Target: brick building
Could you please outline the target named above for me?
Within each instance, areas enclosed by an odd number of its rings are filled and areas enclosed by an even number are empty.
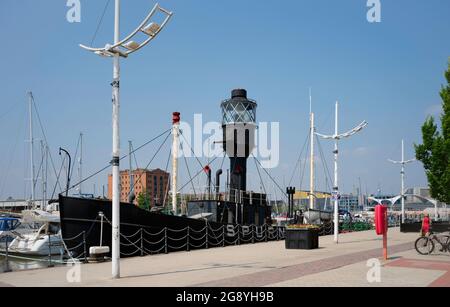
[[[137,198],[139,194],[147,192],[149,194],[150,200],[152,206],[156,204],[162,205],[165,198],[167,198],[169,182],[169,173],[166,172],[160,169],[151,170],[141,169],[133,170],[134,191],[136,196],[135,205],[137,202]],[[128,196],[130,192],[130,181],[129,170],[120,171],[121,187],[121,194],[120,198],[121,202],[128,202]],[[112,174],[108,174],[108,198],[112,200]]]

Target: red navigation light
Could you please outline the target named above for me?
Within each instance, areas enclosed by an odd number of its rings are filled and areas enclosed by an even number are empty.
[[[179,123],[181,118],[180,115],[182,115],[178,112],[173,112],[173,120],[172,118],[173,124],[177,124]]]

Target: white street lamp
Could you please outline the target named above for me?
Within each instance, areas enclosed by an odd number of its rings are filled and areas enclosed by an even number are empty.
[[[405,160],[404,155],[404,140],[402,140],[402,152],[401,161],[387,160],[390,162],[394,164],[401,164],[401,208],[402,214],[401,212],[402,223],[405,223],[405,189],[404,185],[405,171],[405,165],[413,162],[416,161],[415,159]]]
[[[335,141],[334,156],[334,185],[333,189],[334,207],[334,239],[335,243],[339,243],[339,211],[338,207],[339,203],[338,194],[339,194],[338,179],[338,145],[338,141],[343,138],[347,138],[359,132],[369,124],[365,120],[360,124],[347,132],[340,134],[338,132],[338,109],[340,103],[336,102],[335,111],[335,133],[332,135],[324,135],[316,132],[316,136],[317,135],[325,139],[330,139]]]
[[[154,7],[140,25],[129,35],[124,39],[120,41],[120,0],[115,0],[115,14],[114,41],[113,45],[107,44],[102,48],[96,48],[80,45],[84,49],[93,52],[98,55],[108,57],[113,57],[113,69],[112,98],[113,107],[112,116],[113,143],[112,162],[112,215],[112,278],[120,278],[120,176],[119,172],[120,150],[119,125],[119,116],[120,98],[119,94],[120,82],[120,74],[119,57],[126,57],[142,48],[157,36],[174,14],[164,9],[157,4]],[[161,25],[149,21],[157,12],[161,12],[166,15],[164,20]],[[140,43],[133,40],[140,32],[146,34],[148,37]]]

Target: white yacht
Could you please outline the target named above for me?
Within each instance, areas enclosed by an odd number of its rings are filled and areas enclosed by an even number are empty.
[[[23,211],[22,225],[27,225],[29,228],[25,231],[21,233],[15,232],[16,236],[11,242],[8,247],[9,252],[14,254],[35,256],[58,255],[64,255],[64,245],[61,236],[60,223],[60,219],[58,215],[52,214],[45,211],[37,210]]]

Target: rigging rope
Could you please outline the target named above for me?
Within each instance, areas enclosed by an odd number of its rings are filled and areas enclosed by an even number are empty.
[[[166,190],[164,195],[163,204],[164,209],[166,206],[166,202],[168,198],[169,194],[169,184],[166,185]],[[166,165],[165,171],[166,173],[168,172],[168,168],[169,166],[170,160],[172,153],[172,147],[169,152],[168,159]]]
[[[303,173],[301,169],[300,170],[301,175],[300,182],[300,189],[301,191],[302,187],[304,176],[306,172],[306,164],[308,159],[305,157],[303,165]],[[310,142],[307,142],[306,155],[310,148]],[[308,140],[310,140],[310,135],[308,135]]]
[[[327,178],[331,180],[331,177],[329,169],[327,164],[325,158],[320,141],[319,137],[316,135],[318,145],[319,149],[319,152],[321,156],[322,162],[324,165],[324,172],[325,178]],[[326,180],[326,184],[329,191],[331,191],[331,187],[328,182],[330,181],[328,180]],[[328,178],[327,176],[328,174]]]
[[[190,180],[190,181],[192,184],[192,188],[195,196],[197,195],[191,174],[188,164],[187,160],[186,155],[183,154],[183,158],[184,158],[185,165],[187,169]],[[183,149],[182,144],[181,145],[181,149]]]
[[[291,186],[292,182],[296,172],[299,165],[299,163],[301,167],[301,158],[303,154],[303,152],[307,144],[310,137],[308,134],[308,136],[305,140],[305,142],[301,150],[297,161],[294,168],[291,178],[289,182],[289,186]]]
[[[111,166],[110,163],[108,165],[96,172],[89,176],[85,178],[81,181],[71,186],[69,189],[70,190],[87,181],[99,174],[107,169]],[[172,129],[169,129],[164,132],[160,134],[144,144],[133,151],[130,153],[132,154],[143,148],[164,135],[170,131]],[[120,162],[121,161],[129,156],[129,154],[126,155],[120,158]]]
[[[196,159],[200,166],[201,167],[203,168],[204,167],[199,159],[190,145],[187,141],[183,134],[184,133],[180,133],[183,138],[186,142],[191,152]],[[212,164],[208,162],[208,164],[206,165],[208,165]]]
[[[92,38],[90,45],[92,46],[94,42],[99,30],[102,23],[103,19],[105,15],[110,2],[110,0],[107,0],[107,1],[102,14],[98,22],[97,27]]]
[[[59,172],[57,175],[57,182],[59,182],[59,178],[61,174],[64,164],[66,157],[67,156],[64,156]],[[58,185],[56,182],[53,190],[52,195],[50,199],[53,199],[55,195],[56,189]]]
[[[44,137],[45,144],[49,147],[50,147],[48,142],[44,127],[43,126],[38,110],[35,103],[34,96],[32,96],[33,107],[34,107],[41,131]],[[50,150],[49,152],[50,160],[53,170],[55,176],[57,175],[55,165],[53,159],[53,157]],[[59,187],[61,191],[62,189],[59,180],[59,178],[58,178],[56,183]]]
[[[202,166],[202,169],[197,173],[196,174],[192,179],[192,181],[196,179],[203,171],[204,173],[204,169]],[[180,191],[184,189],[185,187],[191,183],[191,181],[188,182],[179,189]],[[218,157],[216,157],[206,166],[210,166],[213,162],[214,163],[215,159],[216,161]]]
[[[263,179],[259,170],[258,166],[256,162],[256,160],[254,160],[256,169],[258,173],[260,180],[261,184],[263,188],[264,193],[267,195],[266,189],[264,184]]]
[[[169,133],[166,137],[163,142],[159,147],[149,162],[145,168],[146,169],[148,169],[150,165],[156,157],[166,142],[170,136],[171,134]],[[136,185],[133,185],[133,189],[129,191],[128,197],[130,196],[132,192],[134,192]],[[142,177],[144,173],[141,173],[136,182],[139,182]]]
[[[260,166],[263,171],[264,169],[264,171],[275,184],[282,193],[286,198],[288,197],[286,193],[285,192],[274,179],[268,172],[265,168],[263,168],[261,163],[260,162],[253,154],[253,153],[251,154],[255,160]]]

